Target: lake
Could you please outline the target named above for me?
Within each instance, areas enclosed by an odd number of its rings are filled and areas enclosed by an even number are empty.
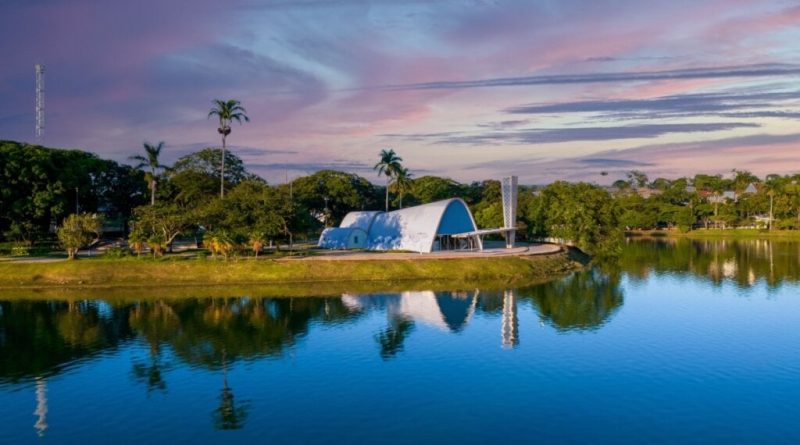
[[[698,241],[658,239],[628,241],[618,263],[579,272],[548,283],[513,289],[459,289],[436,293],[409,284],[406,292],[322,295],[317,297],[274,298],[220,293],[218,298],[167,299],[150,290],[139,299],[76,300],[17,299],[0,301],[0,444],[165,443],[352,443],[356,444],[459,443],[727,443],[800,444],[800,243],[769,241]]]

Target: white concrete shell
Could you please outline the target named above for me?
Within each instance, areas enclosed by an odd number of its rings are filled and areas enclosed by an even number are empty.
[[[319,246],[327,248],[352,248],[346,239],[356,230],[366,233],[366,248],[374,250],[404,250],[425,253],[440,249],[437,243],[437,235],[447,235],[462,234],[476,231],[477,227],[466,203],[461,198],[454,198],[385,213],[378,211],[361,211],[347,213],[339,228],[330,228],[325,230],[319,240]]]
[[[376,216],[385,212],[379,211],[354,211],[347,214],[342,221],[339,227],[346,228],[358,228],[368,233],[373,222]]]
[[[368,236],[365,231],[354,227],[326,228],[322,233],[318,242],[319,247],[331,249],[362,249],[367,248],[368,242]]]

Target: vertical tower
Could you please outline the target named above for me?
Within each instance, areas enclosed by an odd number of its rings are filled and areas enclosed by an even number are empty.
[[[502,188],[502,200],[503,210],[504,228],[507,229],[506,234],[506,247],[510,248],[514,247],[517,208],[518,180],[517,176],[504,177],[501,182]]]
[[[35,120],[36,124],[35,129],[35,139],[37,143],[41,144],[43,140],[45,123],[44,110],[45,106],[44,97],[45,90],[44,81],[44,65],[40,64],[35,64],[35,71],[36,75],[35,90],[36,94],[35,99]]]

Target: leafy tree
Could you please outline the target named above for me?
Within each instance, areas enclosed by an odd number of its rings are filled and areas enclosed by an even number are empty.
[[[648,176],[644,172],[637,170],[633,170],[627,173],[628,181],[633,188],[644,188],[648,185],[649,181]]]
[[[338,224],[347,213],[354,210],[363,210],[371,208],[375,205],[375,187],[364,178],[354,174],[330,170],[321,170],[311,175],[298,178],[292,182],[293,200],[308,211],[319,222],[325,221],[330,224]]]
[[[183,156],[176,161],[170,173],[170,178],[175,190],[175,200],[182,205],[195,208],[203,205],[213,198],[217,189],[223,162],[222,152],[211,148],[205,149]],[[225,188],[229,189],[244,181],[257,178],[247,171],[242,160],[230,151],[226,151],[224,155],[224,162],[225,166],[223,179],[225,184]]]
[[[285,220],[288,216],[283,198],[278,190],[269,186],[265,182],[256,180],[249,180],[241,183],[231,190],[225,200],[217,199],[210,204],[205,210],[204,220],[207,227],[225,230],[237,242],[247,242],[256,252],[260,251],[266,241],[280,236],[285,233],[287,224]]]
[[[388,212],[389,206],[389,185],[392,178],[396,176],[398,172],[402,169],[401,163],[403,159],[397,155],[393,149],[383,149],[379,154],[380,159],[378,163],[375,164],[374,169],[378,171],[378,176],[386,176],[386,182],[385,211]]]
[[[148,142],[144,142],[143,146],[146,154],[146,156],[139,155],[131,156],[130,159],[140,162],[134,168],[138,169],[147,168],[150,170],[145,173],[145,180],[148,182],[151,196],[151,205],[155,205],[155,198],[157,179],[159,171],[165,170],[167,166],[160,164],[159,159],[161,153],[164,147],[164,142],[162,141],[155,145],[151,144]]]
[[[480,183],[473,183],[470,187],[474,191],[470,194],[481,196],[478,200],[471,205],[471,210],[478,226],[482,228],[494,228],[503,226],[501,183],[496,180],[488,180]]]
[[[165,248],[172,252],[172,245],[176,237],[190,228],[192,224],[192,216],[174,204],[157,204],[155,205],[138,207],[134,211],[133,230],[145,237],[154,255],[159,255]]]
[[[526,211],[529,219],[534,223],[532,229],[536,236],[558,238],[572,241],[579,247],[591,253],[603,256],[618,254],[622,233],[619,229],[618,215],[619,211],[614,200],[607,191],[597,186],[585,183],[569,183],[560,181],[543,188],[539,197]]]
[[[732,172],[734,176],[732,182],[733,189],[738,193],[742,192],[746,189],[749,184],[754,183],[759,183],[760,179],[749,171],[743,170],[733,169]]]
[[[630,184],[627,180],[620,179],[613,182],[612,186],[620,190],[626,190],[630,188]]]
[[[95,214],[70,214],[63,222],[56,232],[61,245],[66,249],[69,260],[74,260],[78,251],[81,247],[99,239],[102,225],[102,219]]]
[[[208,118],[214,116],[218,118],[219,124],[217,131],[221,136],[222,140],[220,174],[220,198],[224,198],[225,182],[225,162],[226,138],[231,132],[231,125],[233,121],[237,121],[240,125],[243,122],[249,122],[249,118],[246,114],[246,111],[238,100],[229,99],[228,101],[216,99],[213,101],[214,105],[209,112]]]
[[[423,176],[413,180],[411,186],[410,195],[415,202],[423,204],[456,197],[460,196],[463,187],[457,182],[451,179],[434,176]]]

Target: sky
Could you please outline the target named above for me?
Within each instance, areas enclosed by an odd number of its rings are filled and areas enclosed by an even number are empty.
[[[44,146],[84,149],[121,162],[142,151],[142,142],[166,141],[165,162],[202,148],[220,146],[215,121],[206,118],[213,99],[238,99],[246,109],[251,123],[235,125],[227,143],[252,171],[275,183],[328,168],[353,172],[378,182],[373,166],[381,149],[393,148],[416,177],[434,173],[464,182],[518,175],[523,184],[543,184],[562,179],[611,183],[633,169],[668,178],[704,172],[730,175],[733,168],[761,174],[800,172],[800,0],[455,0],[451,1],[349,0],[0,0],[0,139],[34,141],[34,64],[45,64],[46,112]]]

